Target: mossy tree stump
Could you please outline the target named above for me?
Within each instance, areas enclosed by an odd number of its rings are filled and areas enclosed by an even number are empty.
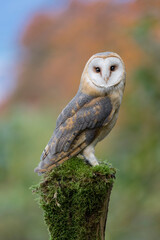
[[[105,229],[110,195],[116,170],[107,165],[103,164],[93,167],[86,164],[83,160],[76,158],[72,158],[53,170],[53,171],[46,174],[43,178],[41,183],[37,186],[32,187],[33,191],[38,194],[38,201],[44,212],[44,218],[50,234],[50,240],[105,240]]]

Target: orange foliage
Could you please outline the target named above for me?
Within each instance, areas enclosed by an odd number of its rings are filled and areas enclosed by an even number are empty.
[[[96,2],[85,5],[76,1],[71,3],[70,7],[65,11],[58,14],[44,13],[40,13],[34,16],[24,33],[22,37],[21,44],[25,51],[21,57],[19,79],[19,86],[15,96],[16,101],[26,101],[31,102],[35,101],[39,103],[45,102],[53,104],[58,98],[71,97],[77,90],[83,68],[86,62],[91,55],[97,52],[108,51],[115,51],[121,55],[126,65],[127,71],[132,70],[141,63],[146,56],[131,34],[131,30],[139,19],[150,10],[150,5],[147,0],[143,0],[121,5],[112,4],[110,1],[102,2]],[[152,9],[156,9],[160,7],[159,1],[153,1],[152,5]],[[159,39],[159,29],[155,29],[154,33]]]

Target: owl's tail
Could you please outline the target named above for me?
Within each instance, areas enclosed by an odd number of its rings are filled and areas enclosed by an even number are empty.
[[[50,158],[49,159],[49,154],[43,161],[42,159],[38,166],[34,171],[40,175],[41,175],[46,172],[52,170],[52,168],[59,166],[61,164],[72,157],[77,156],[86,146],[86,142],[82,142],[76,149],[72,149],[72,150],[69,155],[67,152],[62,152],[55,155],[54,157]]]
[[[41,161],[38,166],[38,168],[37,166],[34,170],[34,172],[38,173],[39,176],[43,174],[48,171],[49,171],[53,168],[56,167],[62,163],[67,159],[64,158],[59,161],[57,162],[54,161],[52,164],[53,165],[48,166],[48,164],[45,164],[44,161]]]

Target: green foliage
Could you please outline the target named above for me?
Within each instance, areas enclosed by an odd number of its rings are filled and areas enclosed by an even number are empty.
[[[97,226],[99,222],[103,205],[105,200],[109,195],[115,173],[115,169],[104,164],[95,167],[91,167],[82,160],[77,158],[72,158],[46,175],[39,185],[31,188],[40,196],[38,200],[40,205],[44,211],[44,217],[50,233],[51,239],[58,240],[85,240],[89,239],[96,240]]]
[[[40,210],[34,202],[29,188],[32,184],[37,182],[40,178],[34,173],[34,169],[38,163],[40,153],[44,146],[41,140],[41,130],[43,133],[43,137],[47,142],[47,139],[53,126],[53,117],[49,117],[49,111],[47,120],[41,113],[37,112],[34,114],[32,110],[30,110],[23,106],[24,107],[13,108],[8,115],[4,116],[0,121],[0,186],[1,190],[0,205],[0,239],[11,240],[11,239],[22,240],[20,239],[28,240],[32,239],[37,240],[42,240],[47,239],[47,232],[42,219]],[[45,110],[43,112],[45,115]]]
[[[153,27],[156,22],[156,18],[154,16],[150,15],[149,15],[147,16],[146,16],[142,19],[139,21],[134,30],[134,34],[135,36],[138,41],[143,39],[149,36],[148,35],[149,32]]]

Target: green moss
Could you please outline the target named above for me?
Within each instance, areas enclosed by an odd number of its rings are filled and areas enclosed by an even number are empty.
[[[110,166],[103,164],[95,167],[91,167],[82,160],[77,158],[72,158],[53,170],[53,171],[46,174],[39,185],[31,187],[38,195],[38,201],[44,212],[44,218],[50,234],[50,240],[86,240],[88,239],[97,240],[97,225],[100,219],[103,204],[111,189],[115,173],[115,169]]]

